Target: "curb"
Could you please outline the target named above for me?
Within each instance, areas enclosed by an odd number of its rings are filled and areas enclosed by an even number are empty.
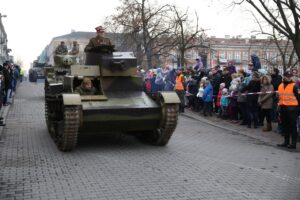
[[[3,121],[6,125],[7,117],[8,113],[11,105],[7,105],[9,106],[2,106],[1,110],[3,110],[0,115],[2,118],[3,116]],[[6,126],[0,126],[0,142],[2,139],[3,133],[4,131],[4,127]]]
[[[236,130],[226,127],[219,125],[208,120],[204,119],[203,118],[199,116],[200,117],[191,116],[195,114],[192,114],[182,113],[181,115],[185,116],[185,117],[199,121],[210,125],[224,130],[231,132],[235,134],[238,134],[248,136],[248,135],[243,134],[240,132]],[[250,137],[256,139],[258,138],[252,137]]]
[[[277,146],[274,143],[266,139],[267,138],[257,137],[257,136],[245,133],[244,133],[241,131],[230,128],[223,125],[220,125],[215,122],[210,121],[205,119],[200,116],[198,116],[195,114],[191,112],[187,111],[187,113],[182,113],[181,115],[191,119],[196,120],[209,125],[226,131],[231,134],[237,135],[241,135],[255,140],[258,144],[262,144],[270,146]]]
[[[11,104],[9,104],[6,106],[2,106],[0,113],[0,116],[3,117],[3,122],[6,124],[8,114],[11,106],[13,105],[14,101],[15,92],[13,92],[12,95],[11,100]],[[2,139],[5,126],[0,126],[0,142]]]

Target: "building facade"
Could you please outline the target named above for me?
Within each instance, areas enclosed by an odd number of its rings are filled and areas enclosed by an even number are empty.
[[[281,72],[285,66],[285,68],[294,67],[299,67],[299,63],[296,54],[292,54],[293,48],[292,44],[287,42],[286,40],[276,41],[272,39],[257,39],[252,36],[251,38],[231,37],[227,36],[224,38],[217,38],[213,37],[209,38],[208,55],[208,66],[222,65],[220,66],[228,65],[228,63],[232,63],[238,68],[243,68],[246,70],[248,67],[249,62],[251,62],[251,55],[256,54],[260,59],[262,67],[269,71],[274,67],[280,68]]]
[[[261,66],[268,71],[276,67],[282,72],[286,68],[294,67],[299,68],[299,62],[297,57],[295,53],[293,53],[293,47],[292,43],[285,40],[275,41],[272,39],[257,39],[253,36],[249,38],[243,38],[239,36],[234,37],[226,36],[223,38],[219,38],[213,37],[207,38],[205,42],[198,47],[190,49],[185,52],[185,63],[187,67],[195,65],[196,61],[194,60],[199,56],[201,56],[204,63],[203,63],[206,68],[210,68],[219,65],[222,67],[231,64],[235,65],[238,69],[242,68],[247,71],[248,65],[251,61],[251,55],[256,54],[259,58],[261,62]],[[176,51],[177,50],[171,50],[171,55],[168,62],[174,66],[178,66],[179,61],[180,57]]]
[[[0,64],[2,64],[6,61],[10,59],[9,54],[8,54],[10,50],[8,48],[7,44],[8,40],[7,39],[7,35],[5,31],[4,26],[2,22],[2,17],[6,17],[0,13]]]

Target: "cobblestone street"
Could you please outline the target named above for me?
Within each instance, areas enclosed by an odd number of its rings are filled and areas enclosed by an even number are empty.
[[[10,109],[0,146],[0,200],[17,199],[58,199],[79,199],[130,200],[158,199],[165,200],[212,199],[216,200],[253,199],[257,200],[270,199],[300,200],[300,153],[287,151],[246,136],[230,132],[197,120],[181,115],[175,133],[166,147],[157,147],[142,143],[133,137],[118,133],[107,135],[87,134],[79,136],[79,142],[76,149],[71,152],[60,152],[48,134],[44,118],[44,98],[43,83],[36,83],[22,82],[19,87],[15,96],[14,103]]]

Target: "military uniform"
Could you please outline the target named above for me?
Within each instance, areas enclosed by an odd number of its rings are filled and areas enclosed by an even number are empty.
[[[75,93],[77,93],[81,95],[95,95],[97,91],[95,87],[90,88],[92,89],[87,89],[85,88],[81,85],[77,87],[76,86]]]
[[[95,47],[97,47],[103,45],[107,45],[111,46],[112,45],[110,40],[109,38],[101,37],[97,37],[99,36],[92,38],[91,38],[89,42],[85,48],[85,51],[88,51],[94,48]]]
[[[68,52],[68,50],[66,46],[61,44],[56,48],[55,53],[57,55],[66,55]]]
[[[79,54],[79,45],[76,43],[75,45],[74,43],[72,49],[69,54],[71,55],[75,55]]]

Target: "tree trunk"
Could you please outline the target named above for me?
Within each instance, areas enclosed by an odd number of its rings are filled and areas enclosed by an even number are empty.
[[[295,41],[294,39],[293,43],[297,57],[298,57],[298,60],[300,60],[300,34],[299,36]]]
[[[300,33],[297,39],[296,37],[295,41],[294,39],[293,42],[294,48],[299,61],[300,61]],[[300,74],[300,70],[298,65],[298,71]]]
[[[147,64],[148,69],[152,68],[152,54],[151,50],[147,48],[146,50],[146,54]]]
[[[180,62],[180,67],[183,67],[185,64],[185,60],[184,59],[185,55],[185,51],[186,50],[182,49],[180,51],[180,59],[181,57]]]

